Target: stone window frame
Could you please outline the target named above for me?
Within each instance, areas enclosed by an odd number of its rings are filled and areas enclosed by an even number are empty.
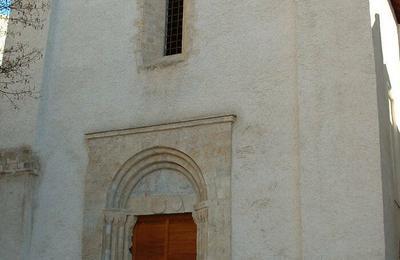
[[[131,191],[142,178],[158,170],[166,169],[173,170],[185,176],[191,183],[197,195],[197,201],[193,208],[192,216],[197,226],[197,260],[207,259],[208,223],[208,197],[206,184],[202,172],[195,162],[187,155],[180,151],[169,147],[154,147],[140,152],[127,161],[120,169],[114,177],[107,194],[107,205],[103,212],[104,216],[103,238],[102,245],[102,259],[121,259],[128,260],[132,257],[129,251],[131,244],[133,229],[137,221],[137,216],[149,214],[146,211],[136,210],[131,211],[125,210],[128,202]],[[184,211],[178,210],[173,213],[184,213]]]
[[[157,57],[149,58],[146,53],[146,49],[153,48],[153,46],[148,46],[147,34],[150,33],[148,28],[146,28],[145,23],[146,18],[150,15],[155,15],[146,11],[145,2],[147,0],[137,0],[139,12],[139,16],[135,24],[137,25],[138,31],[136,38],[136,55],[139,59],[138,66],[140,70],[149,70],[171,66],[186,61],[188,57],[192,43],[191,38],[192,19],[191,18],[193,11],[193,5],[192,0],[184,0],[183,19],[182,42],[182,52],[174,55],[165,55],[164,51],[165,37],[166,32],[165,28],[161,35],[153,35],[161,42],[163,47],[159,50],[161,54]],[[164,16],[159,17],[161,23],[165,26],[167,11],[166,9],[168,0],[165,0],[164,11]]]

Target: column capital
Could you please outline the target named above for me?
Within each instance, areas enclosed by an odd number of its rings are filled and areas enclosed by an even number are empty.
[[[195,210],[192,214],[193,218],[197,225],[207,222],[208,216],[208,208],[202,208]]]

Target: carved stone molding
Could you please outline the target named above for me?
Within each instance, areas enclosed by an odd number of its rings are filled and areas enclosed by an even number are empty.
[[[219,116],[190,120],[170,123],[150,126],[119,130],[113,130],[109,131],[97,132],[86,134],[87,141],[88,140],[102,138],[107,138],[121,136],[136,134],[148,133],[162,131],[168,131],[177,129],[188,128],[203,126],[208,125],[221,124],[225,123],[232,124],[236,120],[236,116],[232,115],[227,115],[225,116]]]
[[[135,217],[145,212],[135,211],[129,213],[125,209],[131,193],[140,180],[146,175],[159,169],[173,169],[187,177],[189,179],[197,193],[198,202],[194,214],[197,225],[198,259],[205,259],[206,254],[207,228],[207,189],[203,175],[200,169],[197,165],[190,157],[178,150],[167,147],[155,147],[140,152],[127,161],[115,176],[107,194],[107,207],[104,211],[105,218],[103,240],[105,245],[103,248],[103,259],[122,259],[126,256],[124,246],[129,243],[125,240],[131,238],[124,233],[126,229],[131,230],[131,227],[126,227],[125,223],[128,216]],[[155,214],[159,214],[165,212],[166,208],[166,199],[152,199],[151,211]]]
[[[132,190],[143,177],[159,169],[170,169],[179,172],[188,178],[196,191],[199,199],[201,201],[207,200],[207,191],[204,178],[199,167],[197,165],[188,155],[178,150],[167,147],[152,147],[152,148],[141,151],[126,162],[124,164],[115,176],[108,192],[107,201],[107,208],[125,208]]]
[[[192,215],[193,215],[194,220],[198,225],[206,222],[208,218],[208,210],[207,206],[200,208],[196,208],[195,206],[195,210]]]

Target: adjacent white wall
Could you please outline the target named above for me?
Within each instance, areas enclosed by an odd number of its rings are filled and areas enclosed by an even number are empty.
[[[397,22],[389,0],[370,0],[371,24],[373,35],[375,64],[376,72],[379,115],[380,137],[381,160],[384,207],[385,241],[386,247],[386,255],[387,259],[398,259],[400,233],[399,232],[399,206],[400,160],[398,159],[400,155],[400,137],[398,129],[400,106],[400,69],[398,27]]]
[[[305,0],[298,1],[297,32],[298,45],[299,137],[301,208],[304,246],[303,259],[385,259],[385,249],[383,223],[382,187],[380,161],[378,116],[375,72],[368,2],[360,0],[351,1],[345,0],[329,1]]]
[[[399,44],[398,25],[395,17],[389,0],[370,0],[371,24],[371,28],[374,26],[376,19],[375,15],[379,15],[380,23],[381,40],[382,44],[383,63],[387,66],[388,73],[393,90],[392,89],[392,94],[397,100],[400,93],[400,75]],[[397,122],[400,122],[399,113],[397,113]]]

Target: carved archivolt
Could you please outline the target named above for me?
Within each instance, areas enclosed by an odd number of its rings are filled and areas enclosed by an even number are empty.
[[[106,208],[104,211],[104,222],[102,248],[102,259],[131,259],[132,257],[129,252],[131,240],[132,231],[137,219],[136,216],[146,214],[137,210],[127,210],[127,204],[133,190],[142,178],[155,171],[165,169],[173,170],[185,176],[191,183],[196,193],[197,200],[195,205],[193,205],[193,217],[197,225],[197,259],[207,259],[208,217],[208,202],[207,189],[203,174],[197,164],[186,154],[178,150],[167,147],[155,147],[141,151],[126,161],[114,177],[107,194]],[[183,208],[178,207],[177,212]]]

